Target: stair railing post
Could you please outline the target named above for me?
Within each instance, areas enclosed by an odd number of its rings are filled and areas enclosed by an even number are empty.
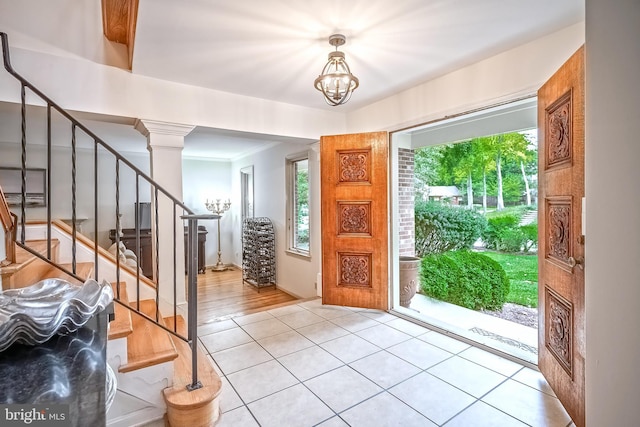
[[[187,233],[188,240],[187,249],[187,269],[188,291],[188,340],[191,348],[192,356],[192,383],[186,386],[188,391],[192,391],[202,388],[202,383],[198,380],[197,371],[197,351],[198,347],[197,326],[197,292],[198,250],[198,219],[207,220],[215,219],[215,215],[203,215],[185,215],[180,218],[186,219],[188,224]]]

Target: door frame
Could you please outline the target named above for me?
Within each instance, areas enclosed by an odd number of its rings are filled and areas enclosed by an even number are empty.
[[[412,310],[399,306],[399,258],[400,254],[399,223],[398,173],[399,169],[398,148],[411,147],[411,140],[407,132],[468,119],[472,122],[483,116],[489,117],[499,112],[503,115],[506,108],[515,114],[515,119],[521,118],[519,112],[528,111],[537,121],[537,92],[531,94],[440,118],[416,125],[405,127],[389,132],[390,147],[389,152],[389,188],[390,194],[389,209],[390,231],[389,264],[389,291],[390,311],[397,316],[407,319],[433,330],[518,363],[530,368],[537,370],[537,354],[529,353],[518,349],[508,352],[512,347],[506,344],[502,346],[496,345],[497,341],[474,334],[472,339],[466,329],[456,327],[437,318],[421,314],[419,319]],[[500,129],[500,122],[496,122],[496,133],[503,132],[504,128]],[[438,145],[444,141],[436,141],[423,146]]]

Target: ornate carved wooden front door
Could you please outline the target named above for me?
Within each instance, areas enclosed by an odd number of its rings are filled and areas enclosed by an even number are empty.
[[[322,226],[322,292],[324,304],[342,305],[382,309],[388,309],[388,226],[387,222],[388,168],[388,132],[370,133],[322,137],[320,142]]]
[[[582,47],[538,90],[539,184],[539,368],[578,427],[585,424],[585,326],[584,283],[584,239],[582,214],[584,191],[584,47]]]

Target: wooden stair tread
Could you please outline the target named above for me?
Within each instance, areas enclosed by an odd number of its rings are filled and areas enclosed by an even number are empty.
[[[127,347],[128,363],[119,367],[119,372],[127,372],[162,363],[171,361],[177,358],[178,354],[169,333],[154,324],[135,312],[131,312],[133,332],[127,336]],[[151,318],[155,320],[155,301],[151,300],[142,300],[140,303],[140,311]],[[163,323],[161,315],[158,320]]]
[[[73,277],[67,274],[55,267],[51,267],[48,271],[43,274],[40,280],[43,280],[49,278],[58,278],[63,279],[71,283],[82,283]],[[91,277],[93,272],[94,264],[93,262],[76,262],[76,274],[83,279],[83,281]],[[72,263],[66,264],[58,264],[63,268],[69,271],[72,271]]]
[[[2,274],[13,274],[26,267],[34,261],[38,259],[35,255],[19,246],[16,245],[16,262],[2,268]],[[46,257],[47,253],[47,239],[29,240],[25,242],[26,246],[27,246],[36,252]],[[55,261],[60,242],[58,239],[51,239],[52,253],[52,257]]]
[[[114,320],[110,322],[109,327],[108,338],[109,340],[127,337],[129,335],[133,332],[133,328],[131,314],[131,310],[114,301]],[[117,286],[120,290],[120,301],[128,304],[129,301],[126,287],[126,282],[120,282],[119,286],[115,283],[111,283],[114,294],[114,299],[117,298]]]
[[[167,423],[171,426],[191,425],[196,426],[209,426],[214,424],[219,416],[219,398],[222,387],[220,378],[213,368],[206,355],[198,344],[197,350],[198,354],[198,380],[203,384],[201,388],[190,392],[185,387],[192,382],[191,367],[191,348],[187,343],[176,337],[172,337],[180,356],[174,362],[174,370],[173,385],[163,390],[164,399],[167,405]],[[176,331],[185,337],[187,333],[185,322],[182,316],[165,318],[165,322],[171,330],[176,323]]]

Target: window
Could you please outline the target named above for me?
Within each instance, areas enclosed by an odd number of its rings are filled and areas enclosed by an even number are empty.
[[[308,155],[306,153],[287,158],[287,188],[288,240],[288,250],[303,255],[309,255],[310,226],[309,217],[309,186]]]

